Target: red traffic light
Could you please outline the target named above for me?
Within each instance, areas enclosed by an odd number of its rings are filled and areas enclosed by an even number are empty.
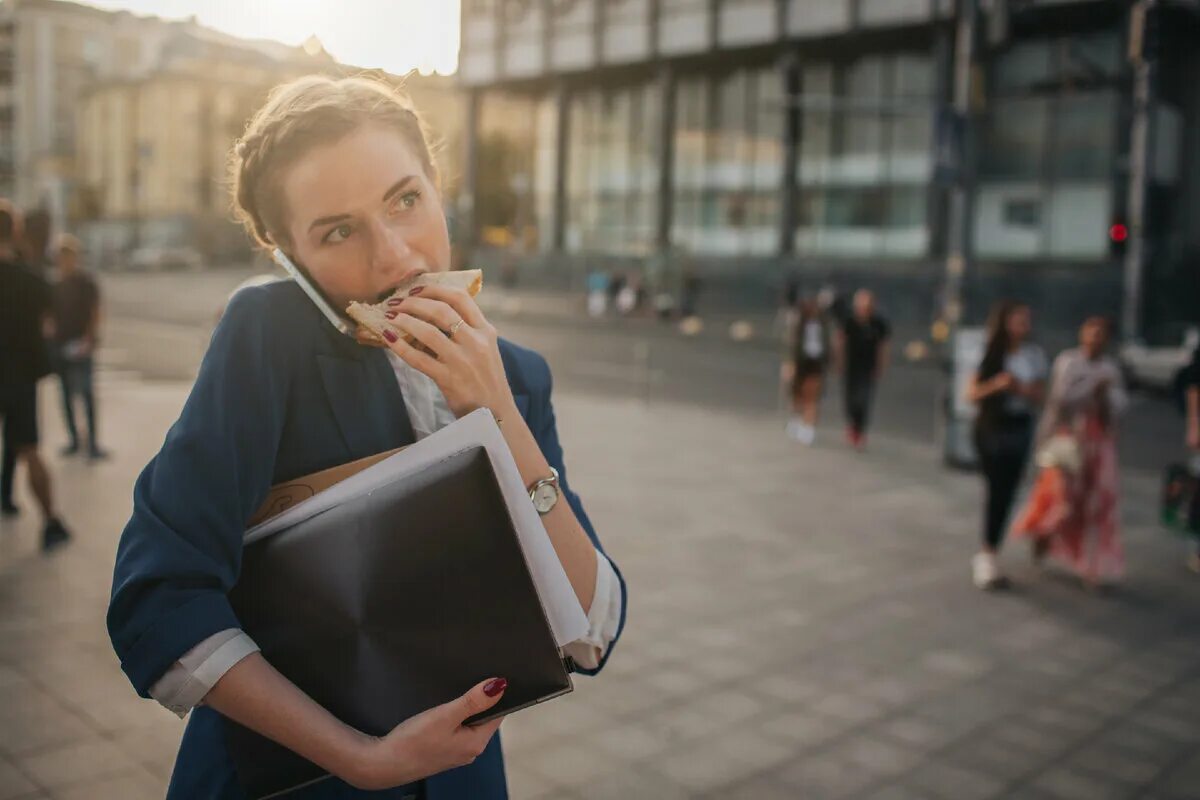
[[[1127,226],[1121,223],[1115,223],[1110,226],[1109,233],[1110,240],[1115,243],[1124,243],[1128,238],[1129,232]]]

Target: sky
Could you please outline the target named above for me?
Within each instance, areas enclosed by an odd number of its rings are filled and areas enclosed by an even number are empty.
[[[111,10],[125,9],[138,14],[150,14],[169,19],[181,19],[195,15],[201,24],[241,37],[271,39],[294,45],[302,42],[315,34],[336,59],[361,68],[381,68],[396,75],[416,70],[446,74],[456,71],[459,45],[459,0],[82,0],[87,4]]]

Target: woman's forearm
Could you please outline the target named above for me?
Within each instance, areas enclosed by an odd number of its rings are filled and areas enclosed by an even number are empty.
[[[272,667],[260,653],[254,653],[241,661],[222,676],[205,698],[205,704],[229,718],[286,747],[333,774],[353,784],[358,778],[360,756],[370,738],[340,721]]]
[[[571,506],[563,496],[551,512],[542,517],[545,528],[585,613],[589,612],[595,591],[597,566],[597,556],[595,547],[577,519]],[[550,476],[550,466],[535,438],[515,407],[505,412],[498,413],[503,422],[501,429],[513,455],[524,484],[528,487],[537,481]]]

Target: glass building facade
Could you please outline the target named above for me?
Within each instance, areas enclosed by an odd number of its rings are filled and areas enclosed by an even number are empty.
[[[1200,263],[1196,237],[1178,223],[1200,196],[1200,148],[1190,147],[1200,126],[1200,80],[1177,81],[1181,70],[1200,78],[1195,48],[1200,12],[1172,11],[1171,84],[1152,100],[1152,146],[1161,152],[1149,173],[1133,178],[1133,72],[1128,5],[1114,0],[1029,0],[999,35],[991,17],[982,20],[966,87],[970,109],[964,118],[950,114],[956,79],[956,2],[933,0],[464,0],[462,81],[477,98],[512,92],[529,100],[513,125],[524,126],[528,188],[518,192],[519,219],[534,229],[546,274],[580,274],[609,258],[626,261],[622,269],[687,263],[703,272],[709,286],[780,285],[787,274],[913,292],[914,317],[926,315],[947,275],[949,252],[960,237],[966,242],[967,290],[976,293],[976,308],[1013,290],[1112,314],[1142,277],[1107,234],[1125,215],[1134,193],[1145,187],[1149,212],[1170,221],[1145,223],[1146,264],[1173,277]],[[965,213],[958,215],[953,188],[964,185]]]

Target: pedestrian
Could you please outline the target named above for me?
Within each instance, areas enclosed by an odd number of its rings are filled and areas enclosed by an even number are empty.
[[[58,239],[55,252],[59,274],[53,289],[54,340],[65,424],[70,440],[61,453],[67,457],[80,451],[80,440],[75,413],[75,401],[82,401],[87,427],[87,456],[92,461],[108,458],[108,454],[99,444],[94,386],[94,356],[99,339],[100,309],[100,295],[98,286],[92,275],[80,266],[80,243],[74,236],[64,235]]]
[[[1191,454],[1190,465],[1194,486],[1189,505],[1187,523],[1188,529],[1195,539],[1196,549],[1190,554],[1187,563],[1189,568],[1200,575],[1200,472],[1195,468],[1200,461],[1200,345],[1193,350],[1192,359],[1182,375],[1186,420],[1185,443]]]
[[[1081,325],[1079,347],[1062,352],[1054,362],[1045,410],[1038,428],[1036,457],[1040,472],[1028,502],[1014,527],[1014,534],[1031,539],[1035,559],[1039,562],[1048,554],[1074,571],[1089,588],[1118,579],[1123,571],[1124,559],[1119,533],[1119,480],[1116,446],[1116,422],[1128,401],[1118,363],[1106,353],[1111,327],[1104,317],[1091,317]]]
[[[828,322],[814,298],[803,298],[799,303],[798,315],[790,348],[789,356],[792,364],[791,375],[791,418],[786,429],[789,437],[806,445],[812,445],[815,441],[820,399],[824,376],[830,356],[830,339]]]
[[[698,302],[703,283],[702,279],[690,261],[684,270],[681,283],[681,299],[680,306],[682,317],[687,318],[696,316],[698,312]]]
[[[507,794],[496,721],[469,728],[462,721],[499,703],[507,682],[500,675],[376,738],[348,727],[277,673],[239,626],[227,595],[238,580],[246,521],[275,484],[411,443],[479,408],[492,409],[526,485],[548,492],[540,516],[589,621],[589,633],[562,648],[579,670],[592,675],[603,667],[624,621],[625,583],[603,551],[578,498],[569,488],[551,402],[551,372],[542,356],[502,339],[467,292],[429,285],[394,308],[384,347],[367,347],[330,325],[294,279],[243,289],[233,297],[210,343],[190,396],[162,447],[136,483],[132,515],[118,548],[108,620],[113,646],[138,692],[189,718],[167,798],[243,797],[224,737],[231,719],[270,738],[329,772],[332,777],[304,788],[305,799],[421,796],[425,800],[502,800]],[[386,83],[370,79],[307,76],[277,88],[251,121],[231,156],[234,208],[260,246],[282,249],[336,308],[387,296],[412,276],[449,269],[451,249],[435,167],[421,121],[407,99]]]
[[[4,426],[3,439],[6,448],[12,448],[18,464],[23,464],[27,473],[29,486],[42,512],[42,549],[48,551],[67,542],[70,537],[55,508],[51,476],[40,454],[37,412],[37,382],[52,371],[48,350],[44,336],[50,312],[50,289],[44,280],[27,268],[18,256],[21,220],[18,211],[5,201],[0,206],[0,417]],[[18,511],[9,496],[7,509],[10,514]]]
[[[598,269],[594,269],[587,275],[587,308],[589,317],[596,318],[603,317],[607,310],[609,277],[606,273]]]
[[[847,435],[848,442],[857,449],[865,449],[867,428],[875,388],[888,365],[890,328],[886,320],[876,312],[874,295],[870,290],[860,289],[854,294],[852,311],[844,320],[835,339],[837,362],[844,379],[844,403],[848,422]]]
[[[1007,581],[997,565],[996,557],[1002,544],[1008,519],[1033,442],[1035,415],[1044,398],[1047,361],[1042,349],[1028,339],[1032,328],[1030,308],[1022,304],[1003,300],[992,312],[984,356],[968,387],[968,397],[978,408],[974,429],[974,442],[984,477],[986,494],[982,546],[973,559],[973,579],[977,588],[986,589],[1003,585]]]

